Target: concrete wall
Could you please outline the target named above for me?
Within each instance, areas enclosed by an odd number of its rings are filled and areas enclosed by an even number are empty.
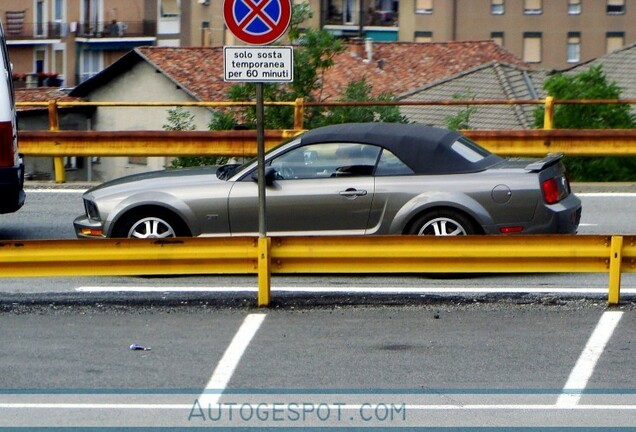
[[[147,63],[141,62],[126,73],[121,75],[106,85],[94,91],[90,96],[91,101],[100,101],[115,102],[119,101],[138,102],[189,102],[194,101],[191,97],[163,75],[156,72],[154,68]],[[92,120],[92,130],[163,130],[163,125],[167,124],[168,112],[172,107],[99,107]],[[135,158],[117,157],[119,158],[101,158],[100,163],[93,166],[93,179],[98,180],[105,180],[129,174],[163,168],[170,161],[163,157]],[[197,130],[208,130],[207,125],[211,118],[211,112],[204,108],[186,108],[195,115],[194,121]]]

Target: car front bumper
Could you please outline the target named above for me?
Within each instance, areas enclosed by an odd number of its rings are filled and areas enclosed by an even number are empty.
[[[102,223],[98,221],[94,221],[89,219],[86,215],[81,215],[76,218],[73,223],[76,235],[79,238],[105,238],[103,227]]]

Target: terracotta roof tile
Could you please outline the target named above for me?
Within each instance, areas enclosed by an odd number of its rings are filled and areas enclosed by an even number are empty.
[[[64,90],[58,87],[38,87],[34,88],[19,88],[15,89],[15,98],[17,103],[26,102],[24,103],[33,102],[47,102],[52,100],[69,102],[70,101],[79,101],[79,98],[69,96],[67,90]],[[44,109],[41,107],[18,107],[18,111],[23,111],[37,109]]]
[[[370,57],[366,53],[364,44],[349,43],[344,52],[336,57],[335,64],[325,75],[321,100],[336,100],[349,82],[364,77],[371,86],[374,94],[389,92],[396,95],[420,88],[427,84],[486,63],[495,62],[511,64],[521,67],[528,67],[519,58],[491,41],[463,41],[440,43],[377,42],[372,44]],[[141,47],[135,51],[198,100],[213,101],[226,99],[226,93],[232,84],[223,81],[223,47]]]

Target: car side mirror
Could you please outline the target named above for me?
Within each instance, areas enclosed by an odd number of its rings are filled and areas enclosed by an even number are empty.
[[[271,186],[276,178],[277,178],[277,173],[276,169],[270,166],[266,167],[265,166],[264,175],[265,183],[267,186]],[[258,182],[258,169],[257,169],[252,172],[251,177],[254,182]]]

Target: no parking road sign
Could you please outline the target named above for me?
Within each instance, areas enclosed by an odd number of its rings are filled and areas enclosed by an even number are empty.
[[[246,43],[256,45],[265,45],[273,42],[282,36],[289,26],[291,19],[291,0],[224,0],[224,17],[226,25],[235,37]]]

